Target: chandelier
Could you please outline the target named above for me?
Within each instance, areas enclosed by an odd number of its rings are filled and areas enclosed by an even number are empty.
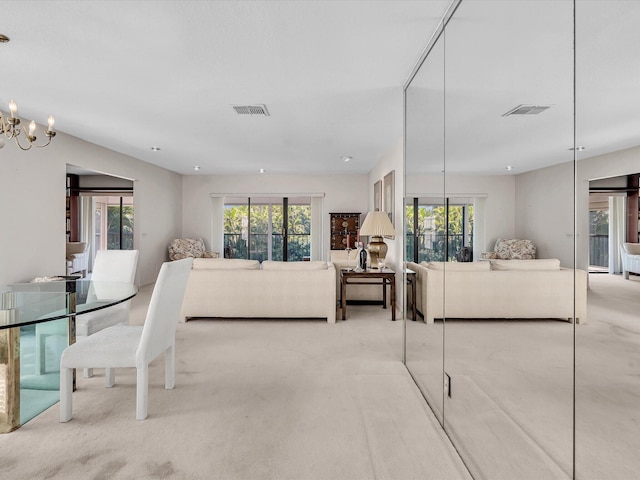
[[[53,128],[55,122],[54,118],[51,114],[48,119],[48,126],[44,133],[48,140],[42,144],[36,144],[37,137],[35,136],[36,124],[32,119],[27,129],[21,122],[17,115],[17,105],[12,99],[9,103],[9,107],[10,117],[5,117],[0,110],[0,134],[4,134],[7,139],[14,139],[19,148],[25,151],[30,149],[34,146],[39,147],[45,147],[50,144],[51,140],[56,134]],[[23,133],[26,141],[26,145],[22,143],[20,139]],[[4,140],[0,137],[0,148],[4,147]]]

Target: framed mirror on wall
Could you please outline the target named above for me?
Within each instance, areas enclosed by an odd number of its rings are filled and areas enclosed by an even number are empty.
[[[413,279],[416,283],[416,308],[422,315],[426,314],[422,291],[427,287],[420,263],[424,261],[443,261],[446,236],[443,219],[444,195],[444,52],[443,43],[437,42],[432,47],[421,67],[405,90],[405,199],[404,203],[405,221],[405,261],[408,269],[415,273]],[[444,351],[444,322],[433,322],[426,325],[418,317],[417,321],[405,321],[405,356],[408,369],[441,425],[444,421],[444,403],[442,381]],[[444,272],[432,274],[432,280],[438,275],[442,276]]]
[[[640,3],[623,1],[461,1],[454,2],[423,62],[405,86],[405,261],[417,271],[419,321],[405,320],[406,366],[474,478],[634,479],[640,470],[638,413],[640,353],[640,273],[625,269],[625,256],[638,242],[640,151],[637,84],[640,52]],[[438,259],[432,255],[437,222],[447,250],[472,247],[472,258],[445,251]],[[473,207],[462,221],[452,208],[456,201]],[[467,243],[455,244],[459,224],[462,228]],[[441,219],[428,212],[440,210]],[[606,261],[601,258],[606,241]]]
[[[445,398],[445,428],[475,478],[567,478],[572,474],[573,422],[573,336],[574,298],[586,302],[586,272],[581,272],[581,295],[575,291],[574,251],[573,80],[573,42],[572,5],[568,2],[462,2],[445,29],[445,193],[447,197],[466,195],[485,197],[484,234],[485,250],[477,251],[477,261],[466,265],[447,259],[444,282],[445,347],[444,370],[451,391]],[[454,223],[449,219],[450,236]]]
[[[640,125],[638,83],[640,76],[640,29],[640,2],[614,1],[577,1],[575,10],[576,48],[577,197],[578,239],[577,257],[579,269],[589,269],[589,316],[587,324],[576,328],[575,348],[576,362],[575,385],[575,478],[583,480],[638,478],[640,470],[640,422],[640,289],[640,277],[632,272],[625,278],[622,258],[624,243],[638,244],[638,174],[640,170]],[[590,207],[594,199],[598,217]]]

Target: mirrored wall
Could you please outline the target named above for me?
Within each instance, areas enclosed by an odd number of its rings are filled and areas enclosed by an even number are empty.
[[[640,167],[640,129],[638,96],[640,37],[634,27],[640,19],[640,3],[620,1],[455,1],[421,64],[405,88],[405,261],[416,277],[418,320],[406,319],[405,355],[407,368],[475,479],[629,479],[639,471],[640,423],[640,300],[640,276],[623,277],[617,261],[604,274],[588,273],[596,239],[590,234],[589,187],[601,178],[620,177],[629,181],[610,195],[620,211],[609,212],[608,255],[616,260],[622,240],[638,242],[638,175]]]

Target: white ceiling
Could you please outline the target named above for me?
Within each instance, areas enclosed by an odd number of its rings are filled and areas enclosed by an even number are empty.
[[[498,174],[512,175],[573,160],[574,116],[576,144],[587,148],[577,154],[578,160],[640,145],[640,0],[577,0],[575,12],[575,77],[574,72],[574,45],[573,2],[552,0],[487,0],[479,1],[463,0],[448,26],[444,38],[434,48],[408,91],[407,127],[410,134],[407,143],[407,171],[411,173]],[[536,116],[502,116],[519,104],[548,105],[549,109]]]
[[[44,123],[51,112],[56,116],[56,128],[66,133],[183,174],[194,174],[193,165],[202,167],[198,174],[256,174],[261,167],[269,173],[367,173],[402,134],[402,86],[449,4],[449,0],[267,1],[2,1],[0,31],[12,40],[0,46],[0,59],[3,69],[0,91],[0,109],[6,111],[10,99],[17,101],[20,116]],[[271,117],[238,116],[230,105],[267,104]],[[354,158],[347,164],[342,159],[346,154]],[[151,152],[152,145],[161,147],[161,152]]]

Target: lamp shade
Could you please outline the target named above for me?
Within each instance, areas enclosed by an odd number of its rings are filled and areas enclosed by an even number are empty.
[[[366,236],[384,236],[395,237],[396,232],[386,212],[380,211],[376,211],[372,212],[368,212],[360,230],[360,234]]]

